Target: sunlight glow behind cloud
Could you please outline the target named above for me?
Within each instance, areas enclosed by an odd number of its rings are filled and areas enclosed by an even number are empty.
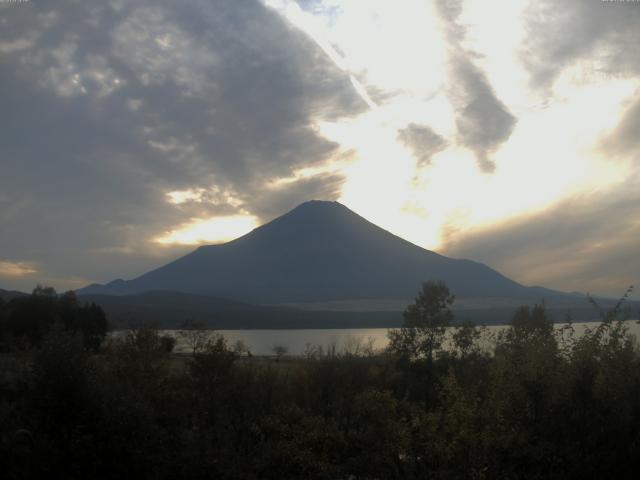
[[[239,216],[216,217],[208,219],[195,219],[164,235],[155,239],[155,242],[166,245],[190,245],[222,243],[233,239],[243,235],[249,232],[257,226],[257,221],[255,217],[251,216]]]
[[[31,265],[27,263],[23,262],[3,261],[0,260],[0,277],[22,277],[38,273],[37,269]]]
[[[179,205],[190,201],[194,201],[198,202],[202,200],[205,194],[205,190],[201,188],[199,189],[192,189],[177,191],[173,191],[166,194],[168,198],[169,203]]]
[[[450,45],[432,3],[414,0],[400,2],[318,1],[311,11],[305,11],[294,0],[264,0],[268,5],[309,36],[336,66],[348,74],[354,88],[370,109],[355,117],[333,121],[317,120],[316,131],[341,147],[325,165],[300,170],[287,177],[272,179],[265,187],[275,190],[326,171],[340,173],[346,177],[339,200],[375,223],[419,245],[433,249],[441,248],[451,236],[466,229],[487,227],[524,214],[541,211],[564,198],[617,185],[631,172],[629,164],[612,163],[597,153],[598,140],[614,124],[639,82],[632,80],[593,81],[583,76],[580,63],[569,69],[556,81],[551,96],[530,90],[518,47],[524,36],[523,13],[527,2],[511,2],[507,7],[511,22],[498,22],[480,2],[466,2],[459,21],[465,33],[461,44],[478,58],[473,59],[483,70],[499,96],[517,116],[517,124],[509,139],[492,155],[497,169],[490,175],[479,170],[472,152],[457,141],[456,113],[446,92],[454,81],[447,66],[452,50],[461,47]],[[155,240],[162,244],[191,244],[228,240],[243,234],[256,225],[256,218],[243,216],[192,221]],[[411,124],[428,127],[449,145],[435,154],[429,164],[422,166],[410,148],[400,140],[398,132]],[[205,196],[203,188],[168,193],[170,203],[201,202]],[[381,99],[374,101],[371,91]]]
[[[295,2],[275,1],[266,2],[322,46],[333,62],[350,73],[356,72],[363,81],[359,86],[380,96],[377,107],[356,117],[332,122],[318,121],[318,132],[341,146],[341,154],[351,150],[355,161],[343,169],[346,179],[340,200],[370,220],[421,246],[438,249],[451,234],[469,228],[488,226],[520,215],[543,210],[564,198],[617,185],[628,176],[631,166],[603,159],[597,150],[598,140],[619,118],[624,104],[640,84],[634,80],[589,80],[580,75],[580,65],[568,70],[557,82],[550,98],[529,88],[518,48],[525,34],[523,16],[527,2],[517,1],[505,6],[510,22],[498,22],[483,2],[465,2],[459,21],[466,33],[463,44],[476,55],[474,62],[483,69],[498,95],[517,116],[517,124],[510,138],[492,157],[497,166],[493,174],[480,173],[471,152],[456,142],[455,113],[445,92],[453,80],[447,69],[448,45],[430,2],[406,1],[401,2],[317,1],[311,12],[302,12]],[[412,153],[398,138],[398,131],[409,124],[425,125],[444,137],[450,147],[434,155],[430,165],[420,167]]]

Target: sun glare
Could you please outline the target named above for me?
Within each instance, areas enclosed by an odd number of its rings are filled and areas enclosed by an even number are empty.
[[[200,188],[198,189],[191,189],[179,191],[173,191],[166,194],[168,202],[174,204],[179,205],[191,201],[197,202],[201,201],[206,192],[205,193],[205,189]]]
[[[291,176],[272,180],[265,188],[278,189],[318,174],[337,173],[345,177],[339,200],[371,221],[421,246],[436,249],[454,232],[493,225],[520,215],[541,211],[567,197],[616,185],[628,175],[630,166],[603,158],[597,149],[602,136],[612,129],[639,82],[584,77],[585,65],[576,64],[563,73],[549,92],[531,91],[520,47],[526,33],[523,20],[527,2],[518,0],[502,6],[510,22],[498,22],[483,2],[467,1],[456,22],[465,29],[460,39],[449,39],[431,1],[407,0],[400,3],[380,0],[326,0],[317,2],[307,11],[293,0],[264,0],[265,4],[309,36],[351,80],[355,91],[371,108],[352,118],[328,121],[319,117],[315,123],[317,133],[340,145],[335,155],[322,166],[293,172]],[[483,71],[497,97],[518,120],[509,139],[490,155],[497,168],[491,175],[480,170],[473,152],[458,143],[457,114],[447,94],[454,82],[448,64],[456,47],[474,53],[474,62]],[[256,225],[255,217],[238,216],[193,221],[155,240],[162,244],[191,244],[227,240],[245,233]],[[429,128],[446,141],[446,148],[434,154],[428,162],[419,162],[414,151],[399,138],[399,132],[411,124]],[[204,193],[196,189],[169,193],[169,201],[176,204],[199,200]]]
[[[384,0],[370,0],[366,2],[358,0],[350,0],[334,4],[326,1],[327,7],[336,6],[339,12],[328,16],[321,16],[325,21],[328,39],[344,53],[345,61],[351,71],[362,73],[366,84],[392,92],[410,92],[415,96],[428,96],[438,89],[444,80],[444,66],[446,59],[446,47],[439,33],[432,3],[421,0],[406,0],[402,2],[402,8],[398,8],[398,3]]]

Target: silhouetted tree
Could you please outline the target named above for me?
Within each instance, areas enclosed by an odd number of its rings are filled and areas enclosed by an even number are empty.
[[[80,305],[74,291],[69,291],[60,296],[59,302],[60,317],[63,321],[65,330],[75,333],[81,334],[85,347],[95,351],[99,348],[106,335],[108,324],[104,311],[100,307],[93,303],[86,305]]]
[[[402,328],[389,331],[390,350],[395,353],[408,358],[424,358],[432,362],[435,354],[441,348],[444,337],[446,327],[450,326],[453,319],[453,315],[450,309],[455,297],[451,294],[447,286],[442,282],[427,281],[423,283],[422,290],[416,298],[414,304],[408,306],[404,313],[404,323]]]
[[[272,347],[272,350],[276,357],[277,362],[278,361],[284,356],[288,353],[288,349],[286,346],[282,345],[276,345]]]
[[[180,323],[178,334],[189,347],[194,355],[203,349],[207,344],[211,336],[206,324],[200,321],[192,319],[186,319]]]
[[[7,306],[6,330],[13,339],[14,345],[22,344],[33,345],[39,345],[54,323],[60,321],[59,312],[59,305],[57,295],[53,288],[38,285],[29,296],[12,299]]]
[[[478,349],[478,342],[483,331],[472,322],[467,321],[456,327],[452,336],[453,346],[460,358],[464,358]]]
[[[159,337],[160,348],[161,350],[167,353],[171,353],[175,347],[176,343],[177,343],[176,339],[172,336],[168,335],[163,335]]]
[[[74,292],[70,291],[59,296],[53,288],[38,285],[29,296],[14,298],[0,310],[1,333],[5,343],[9,342],[15,346],[21,344],[39,345],[55,323],[59,323],[62,329],[73,334],[79,334],[86,348],[96,351],[104,339],[108,329],[107,320],[103,310],[96,304],[80,305]]]
[[[40,297],[54,299],[58,296],[57,295],[56,290],[52,287],[46,287],[38,284],[32,292],[32,296],[36,297]]]

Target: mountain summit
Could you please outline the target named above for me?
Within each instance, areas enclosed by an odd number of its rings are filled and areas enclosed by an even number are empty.
[[[225,244],[204,246],[168,264],[129,281],[117,280],[105,285],[94,284],[78,292],[83,294],[92,293],[121,295],[156,290],[168,290],[207,295],[265,304],[312,302],[365,299],[411,299],[424,280],[443,280],[457,296],[514,297],[539,296],[541,289],[524,287],[483,264],[467,260],[451,259],[415,245],[373,224],[337,202],[309,201],[245,235]]]

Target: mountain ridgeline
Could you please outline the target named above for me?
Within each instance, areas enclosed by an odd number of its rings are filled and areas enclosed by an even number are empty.
[[[563,295],[543,288],[522,286],[483,264],[468,260],[451,259],[415,245],[373,224],[337,202],[310,201],[237,239],[224,244],[204,246],[168,264],[129,281],[117,280],[104,285],[95,284],[79,290],[79,294],[125,295],[164,290],[212,296],[257,304],[275,304],[338,301],[365,299],[411,299],[424,280],[443,280],[459,297],[477,297],[538,299],[546,295]]]

